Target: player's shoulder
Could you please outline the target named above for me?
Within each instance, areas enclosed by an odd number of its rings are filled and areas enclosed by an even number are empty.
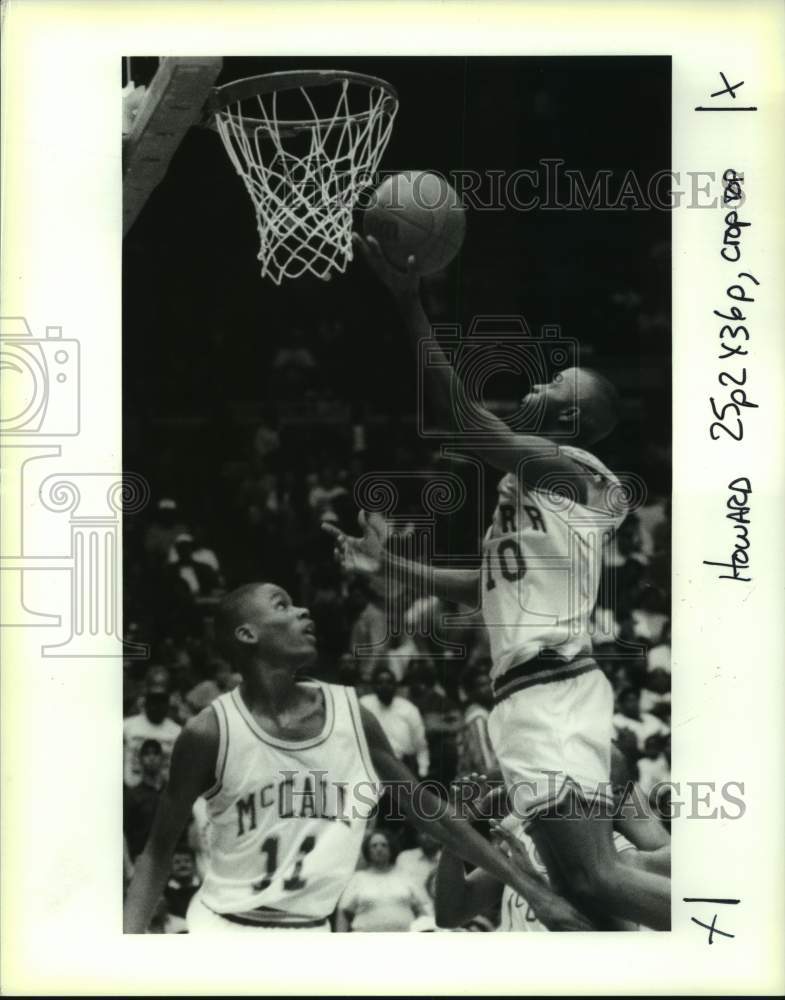
[[[179,741],[194,746],[208,747],[212,745],[218,746],[220,733],[218,720],[214,703],[211,703],[194,716],[187,720],[180,733]]]
[[[565,445],[561,447],[562,454],[571,461],[580,475],[584,477],[584,488],[585,498],[583,506],[610,516],[618,526],[628,513],[626,492],[617,475],[602,462],[597,456],[586,450],[578,447]]]
[[[616,480],[615,474],[594,454],[582,448],[570,445],[560,445],[560,455],[565,458],[569,459],[572,463],[592,474],[607,479]]]

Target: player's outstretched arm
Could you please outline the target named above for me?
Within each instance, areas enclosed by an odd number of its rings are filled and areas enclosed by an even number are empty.
[[[437,568],[395,556],[386,547],[389,531],[383,518],[379,514],[360,511],[358,522],[362,533],[360,537],[349,536],[329,522],[324,522],[321,527],[334,539],[336,560],[346,572],[357,573],[371,578],[380,585],[390,584],[397,590],[416,582],[420,593],[429,592],[445,600],[474,609],[479,606],[480,569],[451,569]]]
[[[525,896],[541,921],[552,930],[593,930],[591,923],[570,904],[556,895],[543,881],[519,869],[508,859],[490,845],[469,825],[458,822],[445,812],[444,805],[426,786],[420,786],[415,793],[416,780],[410,770],[396,758],[378,721],[369,711],[362,709],[362,721],[373,764],[381,781],[395,786],[400,795],[401,804],[414,826],[436,838],[447,850],[471,864],[483,869],[499,881],[509,885]]]
[[[371,236],[364,239],[355,233],[354,240],[372,269],[392,293],[418,357],[420,341],[427,338],[429,342],[430,363],[424,370],[428,398],[436,410],[439,419],[451,431],[460,433],[461,427],[457,420],[452,394],[458,378],[435,338],[431,337],[431,325],[422,303],[419,292],[419,276],[415,256],[409,256],[406,271],[399,270],[386,259],[377,241]],[[467,409],[471,409],[471,426],[483,432],[481,441],[475,433],[467,445],[492,466],[504,471],[513,472],[531,482],[536,482],[544,476],[556,473],[574,477],[579,470],[571,460],[563,456],[555,443],[541,435],[515,433],[505,422],[472,398],[472,394],[464,392],[461,397],[465,420]],[[582,481],[579,475],[576,480],[579,489]]]
[[[169,875],[174,849],[190,818],[195,799],[213,785],[218,748],[218,728],[213,709],[208,707],[187,722],[174,745],[168,784],[161,796],[149,838],[144,850],[137,860],[124,905],[123,922],[124,933],[144,933],[147,929]]]

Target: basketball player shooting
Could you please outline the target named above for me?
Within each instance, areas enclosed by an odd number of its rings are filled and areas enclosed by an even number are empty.
[[[589,624],[598,593],[603,535],[619,526],[626,513],[609,499],[620,483],[587,448],[608,435],[616,423],[616,393],[608,381],[595,372],[575,367],[556,375],[550,383],[533,386],[521,405],[540,415],[537,433],[520,434],[463,391],[464,408],[471,407],[472,427],[482,428],[482,444],[468,436],[467,447],[504,474],[498,485],[498,501],[483,543],[483,568],[464,570],[434,568],[396,559],[386,548],[386,528],[379,517],[361,515],[362,538],[351,538],[325,524],[335,539],[337,559],[349,570],[387,574],[389,567],[419,581],[444,599],[482,610],[490,638],[495,706],[489,719],[489,734],[507,786],[512,792],[514,813],[525,820],[554,885],[563,886],[584,912],[665,930],[670,926],[670,882],[663,875],[629,868],[619,860],[613,845],[610,784],[613,690],[593,657]],[[434,337],[420,298],[418,261],[410,254],[404,269],[393,266],[374,237],[354,235],[355,244],[391,292],[417,354],[422,338],[429,338],[430,363],[424,371],[426,394],[440,421],[454,434],[461,434],[451,396],[458,378]],[[574,446],[557,445],[551,436],[578,425]],[[550,482],[568,483],[572,496],[570,504]],[[593,550],[596,557],[575,559],[574,551]]]
[[[268,582],[242,586],[223,599],[216,624],[229,659],[244,677],[239,687],[221,696],[186,724],[174,747],[170,773],[146,847],[137,862],[124,908],[124,932],[145,933],[169,874],[172,856],[199,796],[206,798],[210,823],[210,849],[205,880],[188,908],[188,931],[257,931],[265,929],[330,930],[328,919],[356,867],[363,838],[382,783],[395,784],[402,807],[415,826],[437,838],[450,851],[526,895],[542,921],[553,929],[591,930],[589,922],[541,880],[512,865],[474,831],[449,817],[434,794],[416,786],[414,776],[395,756],[376,718],[359,705],[354,689],[301,679],[299,673],[314,665],[318,655],[314,625],[308,610],[295,606],[286,591]]]

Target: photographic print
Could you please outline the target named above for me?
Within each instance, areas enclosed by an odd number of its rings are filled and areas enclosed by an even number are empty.
[[[149,483],[151,504],[124,523],[124,605],[127,639],[147,645],[150,657],[125,661],[125,827],[131,878],[125,909],[134,932],[153,915],[153,886],[164,886],[155,926],[192,932],[297,926],[342,931],[660,929],[670,926],[670,204],[670,62],[669,58],[419,58],[360,60],[337,56],[324,60],[126,60],[125,103],[137,102],[124,143],[124,466]],[[164,175],[140,208],[142,181],[159,178],[176,119],[192,92],[200,123],[185,134]],[[597,94],[617,95],[598,111]]]
[[[6,740],[16,762],[33,704],[38,745],[23,787],[5,767],[11,814],[71,745],[73,781],[51,782],[52,810],[67,818],[79,801],[82,823],[65,822],[54,853],[41,832],[12,827],[3,914],[22,891],[31,906],[58,887],[35,933],[52,947],[48,972],[32,972],[27,915],[13,931],[13,988],[187,992],[197,987],[244,993],[538,991],[634,993],[686,989],[764,992],[781,978],[782,899],[771,877],[782,870],[781,825],[764,792],[782,772],[777,652],[781,470],[769,451],[782,443],[781,291],[776,272],[781,63],[772,47],[783,20],[768,3],[753,4],[734,55],[719,26],[664,3],[621,24],[618,7],[501,5],[481,24],[457,4],[450,26],[432,5],[328,7],[257,5],[185,13],[163,4],[145,28],[114,3],[87,17],[81,62],[60,52],[76,29],[43,0],[10,18],[18,109],[6,99],[7,237],[19,264],[3,273],[4,642],[14,655],[4,681],[15,705]],[[42,123],[42,91],[17,64],[23,50],[73,97],[74,112]],[[486,934],[500,934],[531,961],[498,969]],[[89,963],[69,942],[78,926],[97,929]],[[17,859],[52,858],[28,877]],[[611,33],[598,45],[590,13]],[[130,967],[150,955],[138,984]],[[181,936],[155,947],[150,934]]]

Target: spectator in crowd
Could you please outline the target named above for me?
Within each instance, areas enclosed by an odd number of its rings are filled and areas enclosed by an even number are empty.
[[[660,667],[650,670],[646,673],[640,699],[640,708],[643,713],[649,713],[656,716],[666,725],[670,725],[671,701],[671,678],[670,673]]]
[[[423,778],[428,776],[430,761],[423,719],[415,705],[408,699],[396,693],[396,683],[394,675],[388,667],[382,664],[375,669],[373,676],[373,693],[365,695],[360,699],[360,704],[375,715],[389,740],[394,753],[410,767],[414,773]]]
[[[280,435],[276,425],[275,417],[270,413],[265,413],[255,433],[253,441],[253,452],[256,458],[262,462],[269,464],[277,453],[280,447]]]
[[[418,831],[417,838],[418,846],[401,852],[398,856],[395,863],[395,870],[406,877],[432,900],[432,896],[428,890],[429,880],[437,868],[440,852],[440,843],[429,834],[423,831]]]
[[[347,645],[348,627],[344,601],[342,597],[340,573],[332,563],[315,567],[313,575],[311,591],[307,602],[319,637],[320,657],[323,668],[330,671],[334,670]]]
[[[124,752],[124,782],[129,788],[140,784],[142,773],[140,752],[145,740],[156,740],[161,748],[162,759],[161,774],[163,780],[167,781],[172,748],[182,727],[166,716],[169,706],[170,680],[168,671],[162,667],[151,667],[148,671],[145,680],[144,704],[141,712],[124,720],[123,732]]]
[[[325,465],[308,495],[308,503],[318,522],[325,521],[336,522],[340,519],[336,509],[339,499],[347,495],[347,489],[338,482],[336,467],[331,462]]]
[[[647,657],[647,666],[649,671],[662,670],[670,674],[671,670],[671,632],[670,621],[666,620],[663,626],[661,634],[658,640],[650,647]]]
[[[356,872],[339,900],[336,917],[336,931],[374,932],[378,931],[397,932],[409,931],[414,920],[421,915],[432,913],[432,907],[424,890],[416,886],[408,877],[393,866],[393,851],[390,839],[384,832],[377,830],[367,837],[363,846],[363,857],[368,867]]]
[[[641,712],[640,707],[640,694],[633,688],[628,688],[621,691],[617,700],[617,712],[613,718],[613,722],[617,737],[621,731],[625,730],[633,734],[637,750],[639,754],[643,752],[647,738],[653,735],[668,735],[669,729],[657,717],[649,713]]]
[[[642,591],[630,614],[633,637],[649,644],[658,643],[664,629],[668,622],[668,603],[664,592],[653,586],[646,586]]]
[[[665,525],[669,519],[668,500],[663,496],[651,495],[646,505],[640,508],[636,512],[641,539],[641,552],[649,561],[655,552],[657,532],[661,525]]]
[[[185,702],[190,714],[194,715],[210,704],[221,694],[238,686],[241,681],[241,675],[233,670],[231,665],[225,660],[219,657],[214,659],[210,665],[210,676],[198,683],[188,691],[185,697]]]
[[[669,737],[664,737],[660,735],[651,735],[644,741],[643,754],[638,761],[639,784],[645,796],[649,798],[655,786],[661,783],[670,781],[670,765],[664,751],[666,740],[669,745]]]
[[[296,326],[287,333],[287,342],[279,347],[272,361],[272,372],[271,387],[279,399],[292,399],[312,385],[316,364],[314,356],[307,344],[303,330]]]
[[[154,516],[145,533],[144,547],[153,565],[163,565],[168,559],[176,537],[187,530],[179,511],[176,501],[170,498],[162,498],[157,502]]]
[[[457,738],[462,726],[462,716],[458,705],[447,696],[441,685],[437,684],[437,675],[433,664],[428,658],[418,658],[410,662],[408,674],[409,680],[409,698],[418,710],[424,722],[430,762],[429,776],[446,786],[455,778],[458,761],[458,749]]]
[[[488,736],[487,723],[493,704],[493,692],[490,677],[485,667],[479,666],[466,671],[463,683],[467,698],[467,705],[464,711],[462,728],[459,742],[460,750],[459,764],[456,773],[467,774],[474,772],[489,775],[498,770],[498,764]]]
[[[604,550],[604,562],[598,599],[598,606],[613,609],[618,619],[624,618],[635,605],[645,573],[646,566],[648,561],[642,550],[643,545],[639,522],[635,513],[630,513],[620,526],[611,541]]]
[[[348,651],[356,656],[359,647],[375,647],[379,652],[388,636],[388,621],[379,598],[364,581],[358,578],[350,583],[347,598],[350,613],[360,610],[352,625],[349,638]],[[363,655],[369,657],[370,650]]]
[[[200,880],[196,871],[194,852],[188,844],[182,843],[176,847],[173,855],[171,873],[164,891],[164,895],[171,920],[172,926],[167,932],[186,931],[185,920],[188,907],[193,896],[200,886]]]
[[[174,542],[174,557],[171,564],[172,575],[185,585],[193,598],[206,598],[214,594],[220,587],[220,578],[218,572],[210,562],[195,557],[194,536],[188,531],[179,533]]]
[[[139,758],[141,772],[140,779],[133,787],[124,786],[123,821],[124,836],[130,862],[134,861],[142,851],[149,834],[164,784],[163,769],[163,755],[161,744],[155,739],[145,739],[140,747]]]
[[[222,586],[220,562],[215,551],[203,542],[199,533],[184,531],[175,538],[175,542],[170,553],[169,563],[181,562],[181,557],[178,547],[178,542],[187,542],[190,535],[190,557],[194,564],[207,566],[212,570],[217,578],[217,586]]]

